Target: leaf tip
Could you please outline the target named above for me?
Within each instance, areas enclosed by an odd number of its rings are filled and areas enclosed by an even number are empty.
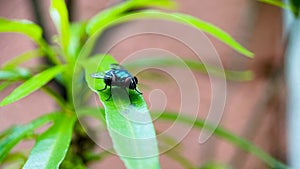
[[[255,54],[249,51],[249,54],[247,56],[250,58],[254,58],[255,56]]]

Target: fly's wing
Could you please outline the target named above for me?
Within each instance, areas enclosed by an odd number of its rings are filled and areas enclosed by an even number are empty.
[[[91,77],[93,78],[100,79],[104,79],[105,73],[101,72],[97,72],[97,73],[90,74]]]
[[[110,69],[114,70],[119,69],[124,69],[124,67],[123,66],[116,63],[112,64],[110,64]]]

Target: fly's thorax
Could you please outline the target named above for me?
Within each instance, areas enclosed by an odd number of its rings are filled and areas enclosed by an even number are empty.
[[[131,85],[129,84],[131,83],[133,78],[131,74],[126,70],[122,69],[114,69],[116,70],[111,70],[110,73],[112,77],[111,85],[113,86],[117,86],[125,88],[130,88]]]

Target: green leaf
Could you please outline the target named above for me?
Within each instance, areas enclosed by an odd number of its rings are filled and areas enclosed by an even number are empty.
[[[222,164],[214,162],[210,162],[208,163],[207,163],[201,166],[199,169],[233,169],[233,168],[227,165]]]
[[[52,0],[51,2],[50,13],[53,21],[58,31],[60,36],[59,35],[61,45],[64,51],[64,55],[65,54],[67,58],[69,54],[70,35],[70,28],[68,14],[67,8],[64,0]]]
[[[284,2],[281,0],[257,0],[260,2],[266,3],[272,5],[285,9],[287,9],[294,13],[296,12],[295,8],[290,4],[286,2]]]
[[[133,6],[135,6],[135,8],[140,7],[140,8],[143,7],[148,7],[146,6],[153,7],[158,7],[162,8],[173,9],[178,6],[177,5],[176,2],[175,2],[171,0],[130,0],[133,2]]]
[[[51,47],[49,47],[47,43],[44,40],[42,36],[42,30],[38,25],[31,22],[32,21],[24,20],[9,20],[4,18],[0,18],[0,33],[2,32],[6,32],[21,33],[26,35],[35,41],[47,55],[48,58],[54,63],[60,63],[60,62],[55,56],[55,54]]]
[[[57,169],[61,163],[65,156],[68,150],[72,136],[73,126],[76,118],[68,116],[62,113],[61,116],[55,120],[53,125],[47,131],[43,133],[38,137],[36,142],[31,152],[29,157],[24,166],[23,169]]]
[[[0,140],[5,137],[11,133],[12,133],[12,132],[15,128],[15,126],[12,126],[7,129],[3,131],[1,131],[0,136]]]
[[[28,36],[32,39],[38,44],[40,45],[43,43],[42,40],[42,29],[37,25],[27,20],[9,20],[4,18],[0,18],[0,32],[9,32],[20,33],[24,34]]]
[[[248,81],[253,79],[253,72],[248,70],[246,71],[241,71],[225,70],[221,68],[215,66],[209,65],[207,65],[198,61],[189,59],[182,59],[183,63],[173,59],[160,57],[161,58],[156,58],[152,57],[154,58],[147,58],[137,59],[133,61],[125,63],[124,66],[128,67],[129,70],[133,70],[149,66],[162,66],[182,68],[189,68],[192,70],[203,73],[209,73],[212,75],[223,78],[224,76],[227,80],[240,81]]]
[[[0,106],[4,106],[19,100],[24,97],[35,91],[47,83],[52,79],[58,74],[62,72],[64,70],[64,66],[60,65],[48,69],[34,76],[28,80],[18,87],[10,94],[6,97],[4,98],[0,104]]]
[[[76,58],[79,54],[82,47],[87,37],[85,30],[86,26],[86,24],[85,22],[81,22],[79,23],[74,23],[70,25],[71,29],[70,30],[70,40],[69,49],[69,53],[72,58]]]
[[[290,8],[290,6],[286,3],[280,0],[257,0],[260,2],[267,3],[278,7],[285,8]]]
[[[26,153],[19,152],[16,152],[8,154],[4,161],[3,162],[3,166],[5,166],[5,169],[11,169],[22,168],[22,167],[24,164],[27,158],[25,154]]]
[[[189,160],[186,156],[185,158],[184,154],[178,151],[177,152],[175,147],[169,151],[168,151],[163,154],[170,158],[172,158],[173,161],[181,165],[183,167],[181,168],[190,169],[194,169],[198,168],[196,166],[192,164],[191,160]],[[175,144],[177,143],[173,143],[171,144]],[[166,144],[168,144],[167,142]]]
[[[125,2],[115,6],[107,9],[93,17],[88,23],[87,28],[87,32],[90,36],[91,35],[96,32],[95,27],[96,29],[98,28],[108,24],[113,20],[114,20],[123,15],[128,11],[134,9],[148,7],[158,7],[169,8],[173,8],[177,5],[172,1],[168,0],[132,0],[130,1],[125,1]]]
[[[10,128],[3,133],[4,135],[2,139],[1,137],[0,144],[0,164],[12,148],[23,139],[32,134],[35,129],[43,125],[48,122],[52,121],[57,115],[56,113],[52,113],[50,114],[49,114],[42,116],[28,124],[24,125],[21,125]]]
[[[14,58],[7,61],[7,62],[3,64],[2,69],[10,69],[14,68],[27,61],[37,57],[41,57],[43,55],[43,51],[42,53],[41,49],[34,49],[36,50],[31,50],[24,53]]]
[[[112,99],[105,101],[109,95],[110,91],[109,89],[99,93],[97,90],[102,89],[105,85],[102,79],[94,79],[89,75],[92,73],[105,71],[109,69],[109,65],[116,62],[113,57],[106,55],[99,55],[86,61],[82,61],[86,72],[86,79],[90,88],[97,92],[105,109],[105,116],[107,127],[113,143],[114,149],[123,161],[128,169],[139,169],[147,166],[147,169],[156,169],[160,168],[159,160],[158,153],[159,155],[157,144],[155,131],[146,103],[143,98],[143,96],[134,91],[129,90],[129,95],[131,98],[132,104],[130,104],[127,91],[125,91],[117,87],[112,87]]]
[[[300,13],[300,1],[298,0],[289,0],[289,3],[288,1],[276,0],[259,0],[257,1],[265,3],[276,6],[281,8],[290,10],[294,15],[296,17],[298,17]]]
[[[105,122],[105,114],[104,109],[100,109],[99,107],[85,107],[81,108],[76,110],[76,111],[78,118],[80,118],[84,116],[90,116],[97,119],[102,121]]]
[[[179,117],[177,113],[171,112],[165,112],[163,113],[158,113],[160,114],[153,113],[153,115],[157,117],[159,116],[159,120],[177,121],[183,123],[189,124],[193,124],[195,128],[209,130],[209,131],[213,131],[215,136],[217,136],[229,142],[245,151],[250,153],[257,157],[268,165],[272,168],[285,169],[289,169],[289,167],[273,158],[272,156],[255,145],[245,139],[244,139],[221,127],[215,127],[215,125],[205,123],[205,121],[200,119],[195,119],[181,114]]]
[[[254,54],[245,48],[236,41],[228,34],[219,28],[209,23],[189,15],[177,13],[168,13],[152,10],[147,10],[149,11],[133,12],[129,14],[125,14],[117,18],[112,19],[111,17],[109,21],[102,22],[99,24],[94,24],[92,21],[88,26],[90,34],[98,33],[111,26],[122,23],[138,19],[163,19],[172,21],[188,25],[207,33],[215,37],[219,40],[231,47],[231,48],[244,55],[248,57],[252,58]]]
[[[15,80],[26,79],[30,77],[31,75],[31,74],[27,69],[18,67],[16,68],[5,70],[0,70],[0,80],[6,80],[11,81]]]

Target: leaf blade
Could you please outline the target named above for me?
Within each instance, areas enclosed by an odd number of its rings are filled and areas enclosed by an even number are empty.
[[[98,93],[102,103],[105,108],[105,117],[108,130],[113,142],[114,148],[128,169],[135,169],[142,168],[145,166],[150,169],[156,169],[160,168],[158,153],[159,155],[154,127],[146,104],[142,96],[134,92],[136,91],[129,91],[129,94],[134,105],[131,105],[123,98],[113,97],[109,100],[105,101],[109,94],[108,90],[105,92],[100,92]],[[95,91],[104,86],[102,79],[92,79],[90,76],[91,73],[95,73],[97,71],[104,71],[108,70],[111,63],[118,63],[110,56],[105,56],[101,55],[101,56],[93,58],[89,63],[85,64],[86,72],[86,79],[90,88]],[[143,118],[131,120],[137,114]],[[114,92],[120,92],[117,87],[111,91]],[[129,96],[127,92],[125,96]],[[100,60],[101,62],[97,65]]]
[[[21,54],[20,55],[13,58],[9,60],[5,63],[3,64],[2,69],[11,69],[16,67],[25,62],[29,60],[37,57],[41,57],[43,54],[42,50],[38,48],[38,49],[28,51]]]
[[[70,27],[68,13],[66,5],[64,0],[53,0],[51,1],[50,14],[52,19],[60,35],[60,39],[61,45],[64,50],[64,54],[65,54],[67,58],[69,54],[69,47],[71,35],[70,34]]]
[[[19,100],[24,97],[35,91],[47,83],[58,74],[62,72],[64,70],[64,66],[63,65],[60,65],[53,67],[46,70],[34,76],[15,89],[15,90],[1,101],[0,106],[4,106]]]
[[[190,117],[186,115],[182,115],[178,116],[178,113],[174,112],[165,111],[164,113],[159,113],[159,120],[163,120],[172,121],[178,120],[178,122],[185,124],[193,124],[194,128],[201,129],[209,130],[214,132],[214,135],[219,137],[227,141],[245,151],[255,156],[264,162],[272,168],[289,169],[291,169],[289,167],[274,158],[266,152],[252,143],[245,139],[241,137],[236,135],[220,126],[215,127],[215,125],[210,123],[206,123],[204,120],[200,119],[195,119]],[[157,113],[153,113],[156,114],[157,116]]]
[[[0,18],[0,32],[8,32],[21,33],[26,35],[32,39],[38,44],[41,45],[42,43],[42,30],[39,26],[35,24],[30,21],[26,20],[9,20],[4,18]]]
[[[0,80],[12,81],[26,79],[30,77],[31,75],[31,73],[27,69],[19,67],[15,67],[17,68],[10,68],[5,70],[4,68],[4,70],[0,70]]]
[[[154,0],[156,1],[150,0],[130,0],[115,6],[111,8],[107,9],[93,17],[89,22],[87,26],[87,32],[90,36],[91,35],[96,32],[94,28],[96,27],[100,27],[101,25],[105,25],[115,19],[121,16],[131,9],[143,8],[148,7],[152,7],[171,8],[175,8],[177,4],[172,1],[168,0]]]
[[[31,152],[29,157],[24,166],[23,169],[30,169],[34,168],[45,169],[53,169],[58,168],[64,158],[66,154],[71,140],[74,122],[75,122],[75,117],[70,117],[64,114],[62,114],[60,118],[57,118],[52,127],[45,132],[40,135],[37,140],[34,147]]]
[[[228,34],[219,28],[209,23],[189,15],[177,13],[170,13],[162,12],[154,10],[149,10],[147,11],[134,12],[132,13],[123,15],[117,18],[112,18],[111,17],[110,22],[100,24],[94,24],[90,25],[89,29],[92,34],[103,31],[105,29],[111,26],[130,21],[140,19],[163,19],[173,21],[191,26],[213,36],[224,43],[229,46],[236,51],[250,58],[253,58],[254,54],[245,48],[241,45]]]
[[[134,61],[128,62],[123,66],[127,66],[129,70],[133,69],[132,70],[141,68],[149,66],[164,66],[180,68],[189,68],[194,71],[207,74],[209,73],[214,76],[222,78],[226,78],[227,80],[238,81],[249,81],[253,79],[253,72],[249,70],[239,71],[229,70],[225,70],[216,66],[208,65],[198,61],[190,59],[185,59],[181,60],[187,65],[183,65],[180,61],[180,64],[177,60],[161,57],[163,58],[149,58],[135,59]]]
[[[37,128],[48,122],[52,121],[57,115],[56,113],[52,113],[40,117],[28,124],[20,126],[18,126],[8,129],[6,135],[8,136],[4,136],[0,141],[0,163],[2,162],[12,148],[24,138],[28,135],[30,134]]]

